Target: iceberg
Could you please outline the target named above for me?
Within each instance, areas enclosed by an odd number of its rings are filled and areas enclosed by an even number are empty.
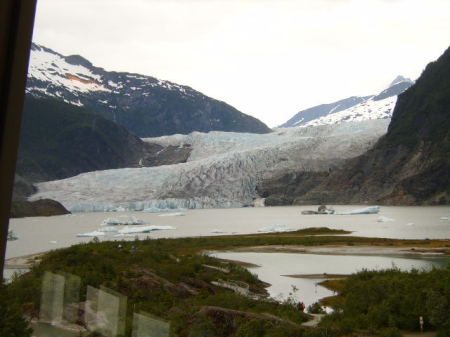
[[[118,229],[114,226],[106,226],[97,230],[100,232],[105,232],[103,233],[112,232],[118,232]]]
[[[7,241],[14,241],[19,239],[14,233],[11,229],[9,232],[8,230]]]
[[[185,214],[180,212],[177,212],[173,213],[159,214],[158,216],[162,217],[177,216],[185,216]]]
[[[105,234],[105,233],[97,231],[95,231],[91,232],[78,234],[75,236],[80,237],[95,237],[104,236]]]
[[[118,231],[119,234],[121,234],[148,233],[152,231],[159,230],[172,230],[176,229],[175,227],[171,226],[160,226],[152,225],[150,226],[142,226],[126,227]]]
[[[450,221],[450,216],[446,216],[448,217],[441,217],[440,220],[446,221],[444,220]]]
[[[383,216],[379,216],[376,221],[379,222],[394,222],[395,220],[395,219]]]
[[[259,229],[258,232],[265,233],[269,233],[286,232],[295,231],[295,229],[292,229],[287,226],[289,225],[283,224],[274,224],[272,225],[266,226]]]
[[[135,218],[137,217],[125,215],[122,215],[116,218],[108,218],[104,220],[103,221],[101,225],[102,226],[107,226],[128,225],[143,225],[145,221]]]
[[[367,214],[378,214],[380,210],[380,207],[378,206],[369,206],[371,207],[362,208],[349,211],[340,212],[336,212],[333,214],[342,215],[348,215]]]

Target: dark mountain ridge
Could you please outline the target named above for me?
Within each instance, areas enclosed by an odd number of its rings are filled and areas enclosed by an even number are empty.
[[[24,106],[21,133],[16,172],[19,177],[16,180],[16,192],[24,191],[26,195],[33,191],[26,182],[33,182],[60,179],[91,171],[129,167],[154,166],[177,163],[186,161],[189,156],[191,150],[188,144],[182,148],[176,147],[164,147],[160,145],[145,142],[130,132],[124,127],[82,108],[52,99],[42,99],[27,95]]]

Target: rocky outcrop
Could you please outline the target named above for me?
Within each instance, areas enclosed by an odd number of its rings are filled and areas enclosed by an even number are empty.
[[[42,199],[31,202],[29,201],[13,201],[12,203],[10,217],[13,218],[27,217],[46,216],[53,216],[58,215],[71,214],[59,202],[49,199]]]
[[[146,143],[147,147],[147,152],[145,156],[140,164],[140,166],[146,167],[166,165],[176,164],[181,163],[185,163],[189,158],[192,151],[192,148],[190,144],[184,144],[181,146],[174,146],[170,145],[165,147],[158,144],[150,143]]]
[[[12,199],[14,201],[19,201],[26,200],[28,196],[32,195],[33,193],[37,192],[37,188],[29,181],[17,174],[16,173],[14,180],[14,185]]]
[[[277,324],[285,324],[296,327],[300,327],[299,325],[289,320],[278,317],[273,315],[267,314],[258,314],[244,311],[236,310],[229,309],[215,306],[202,306],[198,312],[198,314],[211,318],[218,325],[223,322],[228,322],[236,320],[243,319],[249,320],[254,319],[268,321]],[[237,321],[233,326],[236,326]]]
[[[304,194],[325,180],[329,173],[327,172],[291,172],[269,179],[263,180],[257,187],[257,191],[260,196],[265,199],[264,204],[266,206],[273,206],[290,205],[294,202],[295,196]]]

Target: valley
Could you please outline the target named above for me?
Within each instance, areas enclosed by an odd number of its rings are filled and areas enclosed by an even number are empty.
[[[132,336],[133,322],[141,312],[163,322],[164,336],[266,336],[322,337],[322,333],[340,337],[361,331],[379,336],[399,336],[399,329],[416,330],[417,315],[424,315],[428,328],[445,334],[448,327],[448,294],[449,218],[449,118],[448,92],[450,49],[428,66],[416,83],[400,76],[378,95],[348,98],[302,111],[282,127],[271,130],[260,121],[185,86],[138,74],[108,72],[78,55],[64,56],[43,46],[33,45],[16,184],[16,192],[23,218],[10,219],[10,227],[15,239],[8,242],[7,253],[11,268],[32,268],[0,289],[0,300],[14,305],[29,322],[75,331],[93,337],[96,329],[122,329],[119,335]],[[72,213],[48,217],[34,217],[25,200],[38,203],[45,199],[55,200]],[[298,308],[299,300],[310,306],[309,312],[328,310],[318,329],[301,326],[311,317]],[[72,301],[54,317],[45,297],[40,293]],[[379,214],[350,214],[362,205],[382,205]],[[129,302],[114,314],[105,299]],[[337,212],[316,215],[317,206],[327,204]],[[325,278],[336,295],[318,285]],[[34,256],[20,267],[12,262]],[[66,286],[77,290],[69,296]],[[132,219],[131,223],[121,223],[118,219]],[[90,309],[96,318],[90,321]]]

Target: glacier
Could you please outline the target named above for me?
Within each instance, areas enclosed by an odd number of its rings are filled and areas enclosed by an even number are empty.
[[[362,154],[386,132],[390,120],[371,120],[367,121],[342,123],[338,125],[326,125],[280,129],[268,134],[260,134],[221,132],[216,131],[207,133],[194,132],[187,135],[177,135],[154,138],[144,140],[163,145],[183,146],[190,143],[193,149],[188,161],[184,163],[154,167],[127,168],[84,173],[67,179],[36,184],[38,191],[30,200],[45,198],[57,200],[72,212],[115,211],[179,211],[184,209],[221,207],[225,208],[234,207],[252,206],[257,196],[255,188],[262,179],[295,170],[312,171],[326,171],[338,166],[346,159]]]

